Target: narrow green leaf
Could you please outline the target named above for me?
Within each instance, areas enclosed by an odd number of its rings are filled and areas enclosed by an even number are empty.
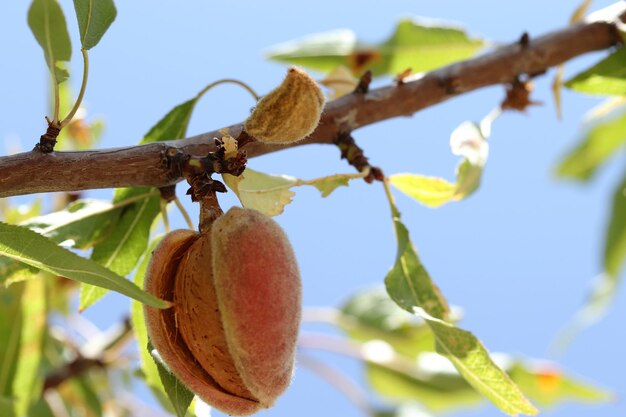
[[[46,417],[57,417],[52,410],[49,405],[45,400],[44,396],[40,396],[32,405],[28,412],[27,416]],[[5,416],[4,414],[0,414],[1,415]],[[1,411],[1,406],[0,409]]]
[[[458,165],[456,173],[457,178],[456,191],[453,200],[458,201],[465,199],[474,193],[480,185],[483,170],[483,166],[470,163],[469,159],[465,159]]]
[[[619,48],[607,57],[588,69],[578,74],[566,82],[565,86],[577,91],[593,94],[626,96],[626,64],[626,50],[623,48]]]
[[[153,126],[140,142],[140,144],[144,144],[159,141],[178,139],[185,137],[191,115],[199,98],[196,97],[181,104],[175,107],[169,112]]]
[[[0,397],[9,398],[14,399],[13,385],[12,383],[14,379],[19,357],[19,352],[21,333],[21,328],[23,320],[22,313],[22,298],[24,293],[25,285],[21,283],[0,291],[0,334],[4,335],[0,339]],[[13,400],[10,406],[13,411]]]
[[[400,215],[387,188],[386,188],[398,244],[398,250],[396,262],[385,279],[387,290],[392,299],[401,307],[408,311],[416,313],[427,322],[435,336],[437,351],[451,361],[455,367],[470,385],[506,413],[513,415],[520,413],[535,415],[537,411],[505,373],[495,364],[484,347],[476,337],[469,332],[458,328],[446,321],[449,311],[447,303],[421,263],[409,237],[408,231],[399,219]]]
[[[64,245],[80,249],[88,249],[109,232],[123,209],[105,201],[89,199],[82,199],[68,205],[65,209],[45,215],[33,218],[19,224],[28,228],[49,238],[57,243],[64,243]]]
[[[28,301],[22,302],[22,321],[19,353],[16,371],[13,381],[13,393],[16,398],[15,407],[16,414],[20,416],[27,415],[32,402],[39,397],[43,383],[40,373],[40,365],[43,353],[45,332],[47,328],[46,281],[42,279],[35,279],[24,283],[25,287],[23,298]]]
[[[161,362],[159,358],[153,357],[154,363],[155,363],[164,389],[174,407],[177,417],[184,417],[195,395],[187,389],[185,385],[180,382]],[[149,343],[147,347],[149,352],[153,352],[153,347]]]
[[[348,334],[350,338],[362,342],[366,342],[374,340],[381,340],[386,342],[400,354],[412,358],[425,351],[434,351],[435,345],[433,335],[425,321],[401,308],[389,298],[388,294],[382,288],[360,292],[351,297],[342,307],[339,322],[341,329]]]
[[[143,291],[129,281],[96,263],[90,260],[81,257],[72,252],[57,245],[52,241],[26,228],[17,226],[0,223],[0,254],[40,269],[78,281],[110,289],[157,308],[167,308],[167,303]]]
[[[425,375],[421,378],[398,372],[388,368],[369,364],[366,369],[369,385],[381,396],[398,401],[417,401],[430,411],[438,413],[449,412],[463,408],[463,409],[480,404],[483,399],[458,373],[452,374],[434,374],[420,370],[415,375]]]
[[[626,255],[626,174],[614,192],[612,209],[606,233],[604,251],[604,267],[607,274],[613,277],[619,277]]]
[[[155,194],[152,189],[146,188],[130,188],[115,190],[114,203],[119,203],[131,198],[144,197],[130,205],[123,207],[122,212],[113,232],[107,236],[105,240],[94,247],[92,259],[121,275],[125,275],[132,271],[147,248],[150,228],[155,218],[160,212],[159,195]]]
[[[617,115],[596,124],[587,130],[582,139],[574,149],[567,155],[563,159],[557,167],[557,174],[560,176],[583,181],[591,179],[599,167],[610,157],[622,148],[626,140],[626,112],[622,112]]]
[[[495,405],[507,414],[514,416],[520,413],[528,415],[535,415],[538,411],[526,398],[510,377],[495,364],[484,346],[473,334],[444,321],[431,316],[424,309],[416,307],[415,312],[428,322],[435,336],[438,353],[450,360],[457,370],[471,386],[488,399]]]
[[[393,300],[401,307],[412,313],[414,307],[419,306],[423,308],[431,315],[438,318],[447,319],[449,314],[448,304],[438,288],[433,282],[417,254],[409,237],[408,231],[399,218],[395,216],[393,220],[398,244],[398,251],[395,263],[385,279],[385,283],[387,291]]]
[[[59,66],[60,62],[71,60],[71,44],[67,29],[65,18],[62,10],[56,0],[33,0],[28,12],[28,23],[31,30],[37,41],[43,50],[46,62],[57,84],[65,80],[69,75],[66,70]]]
[[[378,44],[368,45],[357,40],[353,32],[346,30],[328,32],[289,42],[273,47],[268,54],[270,59],[292,63],[313,69],[328,72],[341,65],[351,69],[353,73],[360,75],[365,69],[370,69],[374,75],[396,74],[410,67],[414,72],[425,72],[470,57],[485,45],[483,41],[469,38],[463,30],[455,27],[425,25],[411,19],[404,19],[399,22],[390,38]]]
[[[0,397],[0,415],[8,417],[14,417],[15,413],[13,405],[14,403],[13,399],[7,397],[1,396]]]
[[[33,278],[38,273],[38,269],[30,267],[20,262],[17,262],[10,258],[0,256],[0,285],[8,286],[14,283],[27,280]]]
[[[113,0],[74,0],[74,6],[78,22],[82,47],[86,49],[90,49],[98,43],[104,34],[115,19],[117,12]]]
[[[74,411],[80,410],[79,416],[99,417],[103,415],[103,401],[107,397],[111,397],[111,385],[108,378],[101,378],[98,372],[93,371],[89,373],[83,373],[70,378],[56,388],[59,400],[56,404],[63,405],[70,414],[72,416],[76,415]]]
[[[145,198],[141,199],[130,205],[124,207],[119,218],[113,230],[106,239],[94,247],[91,258],[108,269],[124,277],[134,269],[147,247],[151,225],[160,211],[159,195],[155,195],[152,189],[144,188],[133,188],[131,189],[119,189],[115,191],[114,203],[120,203],[127,199],[145,195]],[[107,291],[99,287],[83,286],[81,290],[81,311],[98,301]]]
[[[551,350],[557,353],[562,353],[568,346],[578,335],[578,334],[598,321],[603,317],[611,305],[617,292],[620,277],[606,273],[602,273],[593,279],[591,289],[588,293],[585,301],[582,306],[574,315],[570,321],[559,333],[556,337]]]

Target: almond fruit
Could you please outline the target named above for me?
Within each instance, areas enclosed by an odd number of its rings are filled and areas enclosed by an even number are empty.
[[[146,275],[145,289],[154,295],[173,302],[173,307],[166,310],[144,307],[149,337],[164,362],[174,375],[205,402],[226,413],[233,415],[248,415],[272,405],[277,397],[288,387],[292,377],[301,306],[301,283],[293,250],[280,226],[269,217],[255,210],[234,208],[218,218],[202,233],[185,230],[174,231],[165,236],[155,250]]]

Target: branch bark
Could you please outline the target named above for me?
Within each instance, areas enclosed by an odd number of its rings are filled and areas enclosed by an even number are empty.
[[[361,127],[399,116],[409,116],[418,111],[454,97],[486,86],[510,83],[520,74],[536,75],[585,53],[610,48],[622,42],[616,25],[608,22],[578,23],[577,24],[533,39],[512,43],[480,56],[435,70],[416,80],[371,90],[365,94],[356,92],[327,103],[319,127],[306,140],[290,145],[269,145],[251,140],[245,147],[250,158],[291,147],[312,144],[331,144],[338,134],[352,131]],[[37,150],[0,158],[0,197],[55,191],[73,191],[89,189],[140,186],[162,187],[174,184],[182,180],[180,173],[172,172],[163,161],[166,150],[173,147],[191,155],[202,156],[215,149],[213,138],[223,136],[217,130],[188,138],[139,146],[78,152],[59,152],[44,154]],[[242,123],[228,127],[232,136],[237,137],[242,134]],[[623,22],[626,13],[619,16]]]

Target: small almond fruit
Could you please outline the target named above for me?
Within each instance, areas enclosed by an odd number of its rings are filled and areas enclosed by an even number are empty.
[[[325,101],[323,93],[317,83],[304,71],[296,67],[290,67],[286,77],[278,87],[260,99],[251,115],[244,123],[244,130],[251,136],[264,143],[279,144],[286,144],[298,141],[311,134],[318,125]]]

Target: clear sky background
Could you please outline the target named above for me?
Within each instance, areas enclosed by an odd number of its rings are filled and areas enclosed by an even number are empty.
[[[408,198],[396,193],[399,210],[426,267],[451,303],[464,308],[463,327],[474,332],[491,351],[512,353],[531,358],[546,358],[555,335],[581,305],[593,277],[601,271],[601,252],[610,199],[624,167],[623,154],[611,162],[589,186],[557,180],[553,173],[558,159],[576,143],[582,115],[600,100],[563,91],[563,119],[558,122],[549,90],[553,72],[537,80],[534,98],[546,104],[528,109],[527,114],[507,113],[493,124],[490,156],[479,192],[467,200],[435,210],[422,207]],[[532,37],[564,26],[578,2],[537,1],[507,2],[493,0],[461,1],[385,1],[369,7],[368,2],[340,1],[293,2],[281,1],[246,2],[117,0],[118,17],[99,45],[90,53],[91,73],[85,100],[90,117],[104,116],[107,126],[99,147],[132,146],[172,107],[188,99],[210,82],[224,77],[242,79],[264,94],[282,80],[286,66],[265,60],[262,52],[274,44],[317,32],[341,28],[353,29],[363,41],[378,42],[390,35],[398,18],[420,16],[458,22],[472,34],[496,42],[512,42],[526,30]],[[322,200],[315,189],[298,188],[295,200],[277,220],[289,236],[300,261],[306,306],[337,306],[358,289],[381,284],[395,257],[396,249],[388,205],[380,184],[367,185],[358,181]],[[479,120],[501,101],[503,88],[494,87],[467,94],[421,112],[410,118],[395,119],[356,131],[354,135],[373,163],[389,173],[412,172],[453,178],[458,158],[450,154],[448,141],[451,131],[464,120]],[[47,73],[41,51],[26,25],[27,1],[6,1],[0,16],[0,137],[4,145],[3,154],[16,147],[29,150],[44,130],[43,116],[47,113]],[[544,411],[545,417],[626,416],[623,318],[626,313],[626,294],[622,290],[605,320],[582,333],[558,360],[565,370],[617,392],[617,403],[593,407],[575,404]],[[300,366],[291,387],[274,408],[259,415],[312,417],[321,415],[360,416],[359,411],[337,391]],[[266,172],[287,174],[307,179],[340,172],[352,172],[335,147],[314,145],[253,159],[249,167]],[[234,86],[221,86],[207,94],[194,114],[189,133],[193,135],[243,121],[254,104],[246,92]],[[111,294],[84,314],[104,329],[128,313],[128,299]],[[78,86],[81,67],[72,1],[62,0],[74,44],[73,85]],[[333,355],[313,353],[319,358],[338,366],[357,379],[361,376],[359,363]],[[568,76],[604,55],[600,52],[574,61],[565,68]],[[490,417],[503,414],[485,403],[484,407],[454,415]],[[87,193],[91,197],[110,198],[110,189]],[[183,227],[183,221],[174,210],[170,219],[175,227]],[[607,6],[609,1],[595,1],[593,7]],[[182,198],[186,186],[180,185],[177,193]],[[194,217],[198,209],[187,204]],[[225,205],[235,203],[230,194]],[[317,331],[328,328],[308,326]]]

